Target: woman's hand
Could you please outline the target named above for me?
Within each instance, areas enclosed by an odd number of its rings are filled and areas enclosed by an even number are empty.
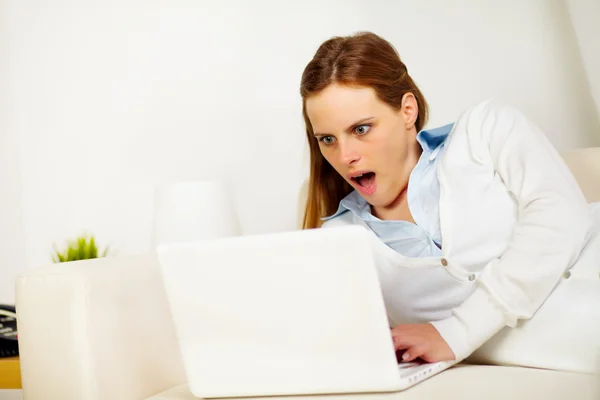
[[[420,358],[427,362],[434,362],[451,360],[455,360],[455,355],[448,345],[433,325],[427,323],[423,324],[405,324],[394,327],[391,331],[396,351],[403,351],[402,360],[408,362]]]

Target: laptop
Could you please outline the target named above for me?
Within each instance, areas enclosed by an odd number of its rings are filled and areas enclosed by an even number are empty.
[[[398,363],[376,271],[368,230],[359,226],[341,227],[241,236],[183,243],[162,244],[157,247],[157,255],[190,390],[195,396],[203,398],[257,396],[390,392],[404,390],[452,366],[456,362],[422,363]]]

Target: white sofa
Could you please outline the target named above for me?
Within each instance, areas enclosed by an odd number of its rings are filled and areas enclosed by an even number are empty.
[[[156,260],[152,255],[134,256],[91,260],[58,265],[46,265],[18,278],[16,285],[23,390],[25,400],[142,400],[193,399],[185,384],[185,376]],[[401,393],[341,396],[327,396],[327,398],[394,399],[404,400],[415,399],[560,399],[575,398],[579,400],[600,398],[600,376],[517,367],[476,365],[465,363],[444,372],[407,391]],[[600,201],[600,148],[569,151],[564,156],[589,201]],[[315,399],[325,396],[306,396]]]

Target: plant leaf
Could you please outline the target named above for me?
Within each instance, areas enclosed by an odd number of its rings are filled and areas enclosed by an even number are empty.
[[[52,260],[56,263],[98,258],[99,256],[99,249],[96,243],[95,237],[86,233],[72,240],[68,240],[66,248],[62,251],[57,248],[56,244],[53,244],[54,251],[52,254]],[[109,251],[108,245],[101,254],[100,257],[106,257]]]
[[[79,237],[77,243],[77,254],[78,260],[81,260],[86,259],[86,251],[87,241],[85,237]]]
[[[92,236],[89,241],[89,248],[88,257],[91,258],[97,258],[97,247],[95,243],[95,238]]]

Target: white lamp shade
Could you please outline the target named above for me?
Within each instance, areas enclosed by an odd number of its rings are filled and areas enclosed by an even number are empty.
[[[158,187],[155,193],[155,202],[153,236],[153,250],[161,244],[202,240],[241,235],[240,225],[230,197],[224,185],[219,181],[201,181],[179,182]]]

